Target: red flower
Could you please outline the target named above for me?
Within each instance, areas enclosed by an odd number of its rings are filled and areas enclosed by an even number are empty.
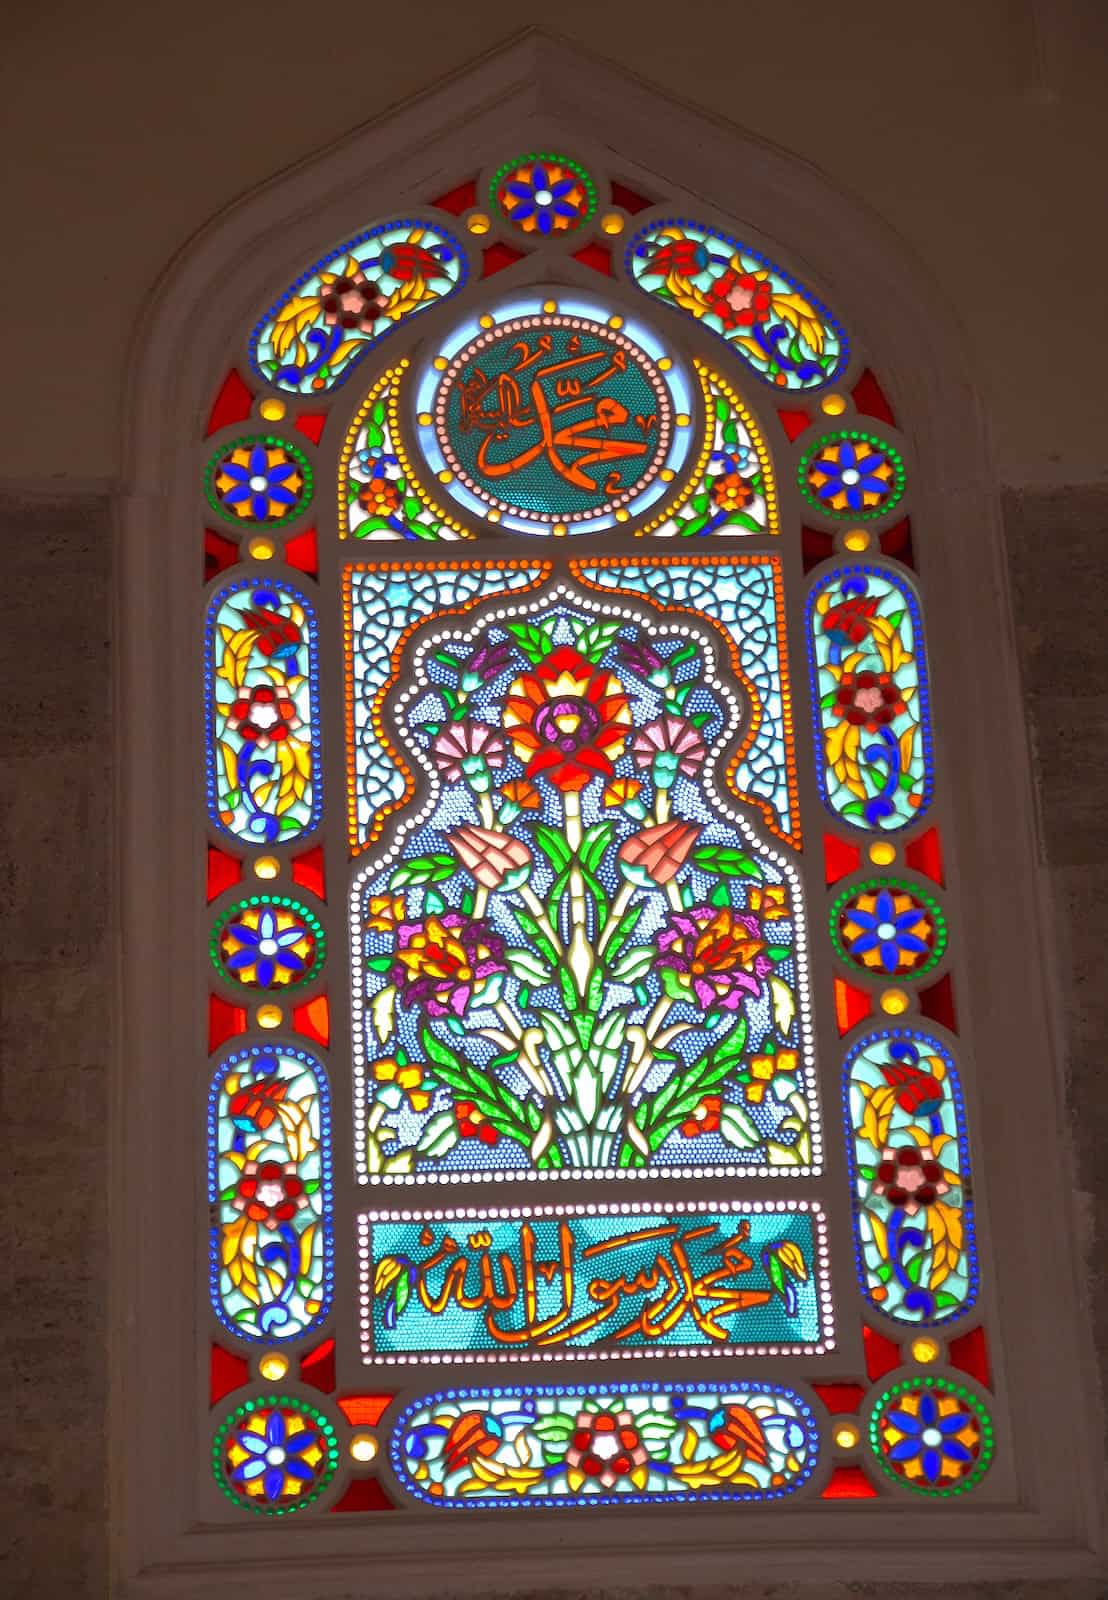
[[[561,792],[580,792],[594,777],[612,777],[614,760],[623,750],[632,715],[622,684],[610,672],[595,667],[573,647],[561,645],[536,665],[535,671],[521,675],[509,688],[503,720],[519,759],[524,763],[530,778],[544,776]]]
[[[720,320],[726,329],[754,326],[765,322],[770,314],[773,295],[772,287],[768,280],[758,278],[748,273],[740,274],[729,268],[712,285],[708,292],[709,308]]]
[[[387,478],[375,477],[359,489],[358,496],[359,504],[370,514],[386,518],[401,506],[401,495],[396,485]]]
[[[728,511],[740,510],[752,501],[753,497],[753,488],[737,473],[730,472],[720,474],[713,479],[710,490],[711,499],[721,509]]]
[[[300,724],[293,702],[285,685],[261,684],[241,692],[228,713],[228,728],[239,733],[245,741],[257,744],[259,749],[265,749],[270,743],[284,741]]]
[[[640,1487],[644,1486],[650,1457],[631,1412],[624,1411],[579,1412],[565,1459],[570,1488],[577,1489],[590,1479],[605,1488],[614,1488],[622,1478],[629,1478]]]
[[[876,614],[878,601],[874,598],[854,597],[827,611],[822,620],[822,629],[844,646],[861,643],[870,632],[870,619]]]
[[[332,326],[337,324],[349,330],[371,331],[375,323],[385,315],[383,303],[377,283],[367,280],[363,271],[359,267],[351,274],[336,277],[328,286],[321,302],[325,323]]]
[[[289,1220],[309,1202],[302,1181],[297,1175],[295,1163],[281,1164],[275,1161],[257,1162],[247,1161],[233,1201],[234,1207],[252,1220],[272,1229]]]
[[[890,723],[907,708],[890,674],[866,670],[855,674],[846,674],[841,681],[833,707],[835,715],[856,726],[863,726],[873,733]]]
[[[400,282],[410,282],[416,278],[428,279],[441,278],[447,275],[444,266],[430,251],[416,244],[400,242],[386,246],[381,254],[380,267]]]
[[[476,1139],[488,1146],[495,1146],[499,1140],[499,1134],[495,1127],[487,1121],[484,1115],[471,1101],[456,1102],[455,1113],[459,1127],[460,1136],[464,1139]]]
[[[643,276],[665,276],[674,275],[686,278],[694,277],[707,267],[711,258],[705,244],[692,238],[682,237],[667,240],[656,247],[642,271]]]
[[[710,1095],[703,1098],[694,1109],[693,1114],[680,1125],[680,1132],[686,1137],[695,1137],[719,1130],[721,1120],[722,1098],[718,1095]]]
[[[284,1100],[288,1086],[284,1081],[272,1080],[263,1084],[253,1083],[240,1089],[232,1095],[229,1107],[231,1117],[237,1127],[244,1131],[264,1131],[271,1126],[277,1115],[277,1105]]]

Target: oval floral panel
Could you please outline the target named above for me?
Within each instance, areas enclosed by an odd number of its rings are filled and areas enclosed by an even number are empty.
[[[800,283],[762,255],[720,231],[682,218],[651,222],[632,238],[626,251],[626,269],[638,288],[698,321],[718,335],[741,360],[762,379],[786,390],[815,390],[830,382],[846,367],[849,353],[846,335],[836,320]]]
[[[308,1053],[284,1045],[269,1049],[257,1047],[234,1053],[217,1071],[209,1098],[208,1159],[208,1202],[217,1209],[217,1220],[211,1231],[210,1284],[213,1308],[223,1325],[240,1338],[273,1342],[298,1338],[320,1323],[329,1310],[333,1284],[333,1252],[329,1098],[322,1066]]]
[[[321,813],[321,778],[318,759],[318,652],[316,619],[309,600],[296,589],[251,579],[241,579],[214,593],[209,603],[206,644],[207,774],[208,806],[212,822],[222,830],[253,845],[290,841],[315,828]]]
[[[535,298],[508,303],[454,328],[423,375],[416,395],[420,445],[433,472],[467,512],[516,530],[537,533],[591,532],[640,514],[664,493],[686,461],[691,447],[693,390],[684,372],[651,331],[590,302]]]
[[[295,393],[320,394],[333,390],[347,378],[355,365],[398,324],[460,289],[468,274],[463,249],[448,231],[418,221],[400,220],[381,224],[356,236],[304,273],[258,323],[249,342],[250,365],[256,374],[278,388]]]
[[[862,1291],[874,1307],[898,1323],[936,1323],[960,1316],[972,1307],[977,1296],[978,1272],[973,1209],[969,1193],[969,1161],[964,1107],[958,1075],[950,1054],[934,1037],[911,1029],[891,1029],[868,1035],[853,1048],[846,1060],[844,1086],[848,1149],[853,1194],[856,1259]]]
[[[391,1462],[401,1485],[422,1500],[439,1507],[559,1507],[601,1504],[775,1499],[797,1490],[811,1475],[818,1454],[818,1437],[812,1411],[795,1392],[771,1384],[749,1383],[731,1386],[642,1384],[477,1388],[446,1391],[410,1406],[398,1419],[391,1438]]]
[[[917,822],[929,807],[933,786],[933,759],[928,684],[919,611],[914,594],[902,577],[885,568],[857,565],[836,569],[813,588],[807,611],[808,649],[821,795],[829,810],[847,824],[865,830],[893,831]]]

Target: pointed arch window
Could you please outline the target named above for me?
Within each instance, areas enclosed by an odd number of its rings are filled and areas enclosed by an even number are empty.
[[[847,1518],[880,1545],[885,1525],[951,1540],[962,1505],[1010,1517],[1021,1469],[1002,1352],[994,1235],[982,1183],[987,1077],[995,1018],[972,1005],[986,968],[960,881],[970,845],[950,732],[956,720],[944,631],[925,411],[842,285],[841,271],[623,162],[605,142],[567,134],[535,149],[490,135],[320,236],[219,338],[207,331],[206,417],[172,492],[203,521],[204,586],[169,617],[173,692],[202,713],[167,755],[174,807],[192,804],[191,850],[165,891],[176,907],[203,867],[199,933],[184,953],[182,918],[133,947],[132,970],[164,953],[182,978],[163,992],[162,1039],[190,1040],[204,1083],[172,1103],[189,1137],[159,1146],[158,1185],[194,1194],[195,1286],[166,1294],[161,1372],[198,1373],[172,1397],[174,1468],[212,1582],[224,1550],[265,1565],[274,1540],[347,1583],[366,1551],[399,1574],[417,1543],[431,1563],[467,1552],[476,1584],[494,1548],[523,1564],[565,1547],[626,1552],[652,1523],[675,1553],[747,1539],[762,1551],[834,1545]],[[168,1103],[145,1088],[131,1112]]]

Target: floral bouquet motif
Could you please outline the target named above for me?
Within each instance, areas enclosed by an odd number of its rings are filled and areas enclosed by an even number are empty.
[[[804,1168],[812,1161],[813,1090],[800,1053],[797,885],[786,867],[757,849],[750,828],[727,815],[710,786],[709,759],[736,732],[736,694],[713,678],[710,642],[689,630],[664,634],[637,620],[560,606],[537,617],[520,613],[461,636],[440,633],[416,655],[417,684],[394,710],[398,730],[434,775],[434,796],[391,866],[361,882],[359,911],[368,1110],[365,1165],[375,1174],[508,1168],[544,1171],[754,1165]]]

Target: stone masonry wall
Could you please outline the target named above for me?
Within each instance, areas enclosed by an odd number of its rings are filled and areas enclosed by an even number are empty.
[[[0,1170],[8,1269],[0,1304],[0,1411],[7,1435],[0,1533],[0,1593],[35,1600],[102,1600],[107,1593],[106,1286],[107,1115],[113,952],[110,947],[110,504],[106,498],[43,492],[33,496],[0,493],[7,601],[0,639],[6,759],[0,774],[0,882],[4,909],[0,977],[3,1130]],[[1012,585],[1028,719],[1041,806],[1041,846],[1053,891],[1055,932],[1066,989],[1066,1038],[1076,1162],[1098,1349],[1108,1359],[1108,1177],[1096,1151],[1108,1143],[1108,1100],[1099,1087],[1108,1045],[1108,997],[1102,971],[1108,933],[1108,664],[1103,620],[1108,608],[1108,487],[1009,492],[1005,507]],[[926,1593],[936,1600],[1106,1600],[1108,1588],[1094,1582],[924,1589],[897,1582],[899,1600]],[[888,1586],[798,1588],[779,1584],[729,1588],[735,1600],[818,1600],[847,1592],[858,1600],[887,1596]],[[711,1589],[700,1600],[723,1600],[724,1590]]]

